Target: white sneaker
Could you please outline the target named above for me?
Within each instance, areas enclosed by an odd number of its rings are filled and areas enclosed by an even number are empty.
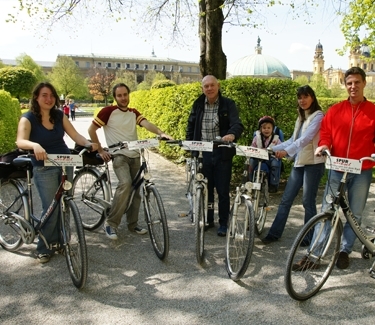
[[[113,240],[117,240],[118,239],[117,234],[117,229],[112,227],[108,225],[104,227],[105,232],[107,237]]]

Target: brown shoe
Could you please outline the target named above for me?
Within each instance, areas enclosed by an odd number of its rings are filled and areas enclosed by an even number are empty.
[[[343,251],[339,253],[338,261],[337,259],[336,266],[340,269],[344,269],[348,268],[349,264],[349,254]]]
[[[292,270],[295,271],[305,271],[308,269],[319,269],[320,265],[313,262],[309,261],[308,256],[304,256],[300,261],[292,265]]]

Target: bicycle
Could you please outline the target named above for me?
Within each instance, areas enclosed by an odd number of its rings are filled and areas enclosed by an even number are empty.
[[[269,159],[269,151],[265,149],[261,149],[253,147],[242,146],[235,143],[230,143],[218,140],[213,142],[221,146],[235,147],[237,155],[245,156],[246,158],[244,165],[241,185],[236,187],[236,193],[234,201],[230,211],[228,231],[227,231],[225,252],[226,254],[225,263],[228,275],[232,280],[237,281],[241,279],[248,268],[253,250],[255,233],[260,234],[263,230],[266,218],[268,206],[268,189],[267,174],[261,170],[261,161]],[[258,166],[254,173],[253,182],[248,182],[248,174],[250,158],[254,158],[259,160]]]
[[[73,166],[77,164],[81,164],[79,155],[69,155],[65,154],[57,155],[49,155],[44,165],[61,167],[61,181],[55,194],[54,198],[46,212],[39,218],[35,216],[33,211],[32,190],[32,167],[31,154],[25,154],[18,157],[13,160],[12,164],[20,170],[26,171],[26,189],[19,178],[5,178],[0,180],[0,244],[6,251],[15,251],[24,244],[32,244],[36,236],[48,220],[56,208],[60,208],[59,218],[61,237],[60,244],[47,243],[44,237],[40,236],[45,242],[46,246],[64,253],[70,275],[75,286],[80,289],[84,287],[87,277],[88,266],[87,257],[87,251],[84,232],[79,211],[72,197],[68,192],[72,188],[72,183],[67,180],[67,176],[65,170],[65,166]]]
[[[159,259],[163,260],[168,256],[169,248],[169,235],[166,215],[161,197],[155,185],[151,180],[151,175],[144,155],[145,149],[158,146],[160,142],[156,139],[145,139],[118,143],[110,146],[111,149],[115,148],[112,153],[126,147],[130,150],[138,150],[140,154],[141,165],[139,170],[132,182],[132,190],[126,211],[130,208],[136,191],[141,187],[142,201],[147,225],[152,245],[155,252]],[[73,194],[79,208],[85,211],[84,228],[88,230],[93,230],[102,225],[111,207],[112,193],[112,188],[108,164],[106,162],[102,171],[98,170],[96,166],[87,165],[77,170],[73,183]]]
[[[334,196],[328,195],[326,199],[330,204],[330,209],[315,216],[304,225],[298,234],[291,248],[287,261],[285,277],[285,284],[287,292],[293,299],[301,301],[307,300],[316,294],[324,284],[330,275],[339,255],[341,243],[341,237],[343,230],[343,226],[340,217],[340,208],[345,218],[351,226],[354,232],[363,245],[362,250],[362,257],[367,259],[375,255],[375,236],[368,237],[356,220],[349,206],[345,193],[345,185],[348,173],[361,174],[361,169],[362,161],[367,160],[375,161],[375,153],[369,157],[365,157],[359,160],[335,157],[331,156],[327,149],[325,152],[328,158],[326,163],[326,167],[343,173],[342,179]],[[369,271],[371,277],[375,278],[375,261]],[[312,238],[311,243],[306,247],[305,238]]]
[[[166,143],[171,145],[176,144],[183,148],[192,152],[194,151],[198,152],[198,155],[192,155],[189,161],[189,165],[187,170],[188,180],[187,196],[189,200],[191,215],[191,220],[195,227],[195,250],[197,262],[201,265],[204,259],[204,239],[205,227],[208,226],[207,218],[208,212],[208,192],[207,185],[208,181],[203,174],[202,170],[203,168],[203,152],[213,152],[213,142],[176,140],[167,140]]]

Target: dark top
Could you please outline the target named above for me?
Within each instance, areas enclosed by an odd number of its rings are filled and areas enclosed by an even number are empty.
[[[237,108],[234,101],[226,97],[223,97],[219,91],[219,106],[218,111],[220,135],[222,137],[228,134],[233,134],[235,137],[234,143],[238,140],[242,133],[244,128],[239,116]],[[203,93],[194,103],[189,118],[186,133],[186,140],[192,140],[201,141],[202,135],[202,123],[205,107],[206,96]],[[235,153],[235,148],[220,147],[218,149],[222,151],[222,159],[232,159]]]
[[[31,125],[31,129],[30,136],[29,140],[38,143],[46,150],[47,154],[70,154],[70,150],[66,144],[63,138],[65,133],[63,126],[63,112],[59,111],[58,110],[57,117],[52,130],[49,130],[43,126],[32,112],[29,111],[21,115],[30,121]],[[33,166],[43,166],[45,162],[33,160]]]

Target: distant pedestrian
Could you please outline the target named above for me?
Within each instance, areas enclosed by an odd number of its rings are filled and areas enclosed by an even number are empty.
[[[70,114],[70,110],[69,103],[70,102],[66,101],[63,107],[63,111],[66,117],[69,119]]]
[[[74,100],[70,99],[69,101],[69,105],[72,122],[73,121],[75,120],[75,113],[77,106],[74,102]]]

